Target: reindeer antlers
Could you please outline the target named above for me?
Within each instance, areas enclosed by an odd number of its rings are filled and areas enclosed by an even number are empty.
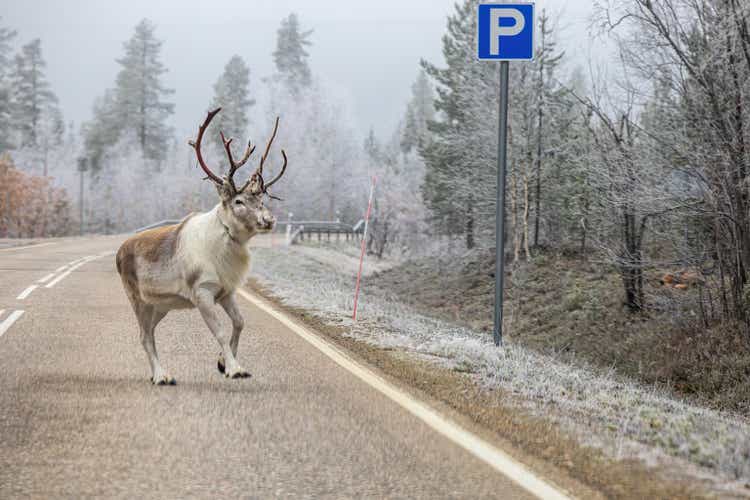
[[[221,131],[220,135],[230,164],[230,168],[226,180],[229,184],[235,193],[241,193],[255,180],[259,185],[259,192],[267,193],[267,189],[282,177],[287,167],[287,157],[285,152],[282,148],[281,153],[284,161],[280,173],[273,179],[269,183],[265,184],[262,177],[263,167],[277,132],[280,118],[276,117],[274,128],[258,167],[243,186],[238,190],[234,183],[233,177],[236,171],[246,163],[256,148],[249,142],[241,160],[235,162],[231,149],[232,138],[227,139]],[[207,116],[202,125],[199,126],[199,131],[196,141],[189,141],[189,144],[195,149],[197,158],[200,165],[207,175],[207,178],[220,185],[223,185],[225,181],[212,172],[205,162],[201,152],[201,142],[205,131],[212,120],[223,108],[218,108],[208,112]]]
[[[208,112],[207,116],[202,125],[200,125],[198,135],[196,141],[189,141],[189,144],[195,149],[197,158],[200,165],[209,179],[220,185],[223,184],[223,180],[213,173],[206,164],[202,156],[200,146],[201,148],[201,142],[205,131],[215,115],[221,111],[220,107],[216,109]]]
[[[265,184],[265,188],[267,189],[280,179],[283,175],[286,169],[287,165],[287,157],[285,152],[282,148],[281,153],[284,161],[280,172],[276,177],[269,182]]]
[[[263,155],[261,158],[259,166],[247,182],[243,186],[240,192],[245,190],[255,178],[260,187],[260,192],[267,193],[267,189],[282,177],[287,167],[287,157],[285,152],[282,148],[281,152],[283,159],[283,164],[280,173],[268,183],[264,183],[262,175],[263,173],[263,168],[278,130],[279,120],[277,116],[272,134],[268,141]]]
[[[236,192],[240,192],[243,190],[237,191],[233,178],[235,172],[245,164],[256,148],[251,145],[250,141],[248,141],[247,147],[242,159],[238,162],[235,162],[231,150],[231,143],[233,139],[231,138],[227,140],[222,132],[219,132],[228,158],[230,163],[230,169],[227,178],[233,188]]]

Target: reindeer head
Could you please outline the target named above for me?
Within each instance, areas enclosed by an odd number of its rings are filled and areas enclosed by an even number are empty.
[[[287,164],[286,152],[282,149],[283,164],[278,175],[268,182],[263,180],[263,168],[278,129],[279,117],[276,118],[274,129],[258,166],[245,183],[238,189],[233,179],[235,172],[246,163],[256,148],[249,143],[241,160],[235,162],[231,149],[232,138],[226,139],[222,131],[220,133],[229,162],[230,167],[227,175],[221,179],[209,169],[204,160],[201,153],[201,142],[205,131],[211,121],[222,108],[218,108],[209,112],[204,122],[200,125],[196,141],[188,142],[195,150],[198,162],[206,174],[208,179],[214,182],[221,200],[220,211],[220,218],[229,231],[230,235],[242,235],[249,237],[259,232],[266,232],[272,230],[276,220],[262,202],[264,197],[275,198],[267,190],[284,175]]]

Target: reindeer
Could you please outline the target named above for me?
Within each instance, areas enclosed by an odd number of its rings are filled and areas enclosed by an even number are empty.
[[[229,378],[243,378],[251,376],[237,361],[238,343],[244,322],[235,300],[235,291],[244,281],[250,262],[248,242],[254,235],[273,230],[275,219],[263,204],[264,195],[272,197],[267,190],[283,176],[287,165],[287,155],[282,148],[283,165],[278,175],[265,184],[263,177],[263,168],[278,129],[278,118],[259,165],[247,181],[238,190],[232,177],[246,163],[256,148],[249,143],[240,161],[234,161],[230,140],[220,133],[229,164],[228,176],[220,178],[208,168],[201,153],[201,142],[208,125],[221,108],[209,112],[198,131],[197,140],[188,142],[194,149],[199,163],[206,175],[216,186],[220,202],[208,212],[189,215],[178,224],[145,231],[130,238],[123,243],[116,256],[117,269],[138,321],[141,341],[147,355],[152,373],[151,382],[156,385],[175,385],[175,380],[161,367],[155,346],[154,329],[170,310],[196,307],[221,348],[218,363],[218,370]],[[217,302],[224,310],[232,322],[231,336],[220,328]]]

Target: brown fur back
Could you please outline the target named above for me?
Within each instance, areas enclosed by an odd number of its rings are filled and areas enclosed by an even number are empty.
[[[136,256],[140,256],[150,262],[155,262],[169,257],[175,254],[180,233],[186,222],[195,214],[190,214],[178,224],[151,229],[135,235],[127,239],[118,250],[116,257],[116,267],[124,282],[131,286],[135,286],[138,280],[136,266]]]

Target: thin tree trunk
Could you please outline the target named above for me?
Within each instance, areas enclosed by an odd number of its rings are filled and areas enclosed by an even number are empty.
[[[511,211],[513,223],[513,234],[514,262],[517,262],[520,258],[521,239],[520,236],[518,210],[518,188],[517,175],[511,173]]]
[[[536,157],[535,188],[534,235],[534,241],[533,246],[538,248],[539,242],[540,209],[541,191],[541,178],[542,144],[543,111],[544,91],[544,68],[546,44],[545,34],[546,24],[546,16],[541,18],[541,56],[539,60],[539,83],[537,105],[537,118]]]
[[[530,210],[529,187],[529,179],[527,175],[523,175],[524,200],[523,223],[524,249],[526,260],[531,260],[531,254],[529,248],[529,220]]]
[[[466,245],[467,249],[473,249],[475,245],[474,222],[473,204],[469,204],[468,207],[467,212],[465,229],[466,231]]]

